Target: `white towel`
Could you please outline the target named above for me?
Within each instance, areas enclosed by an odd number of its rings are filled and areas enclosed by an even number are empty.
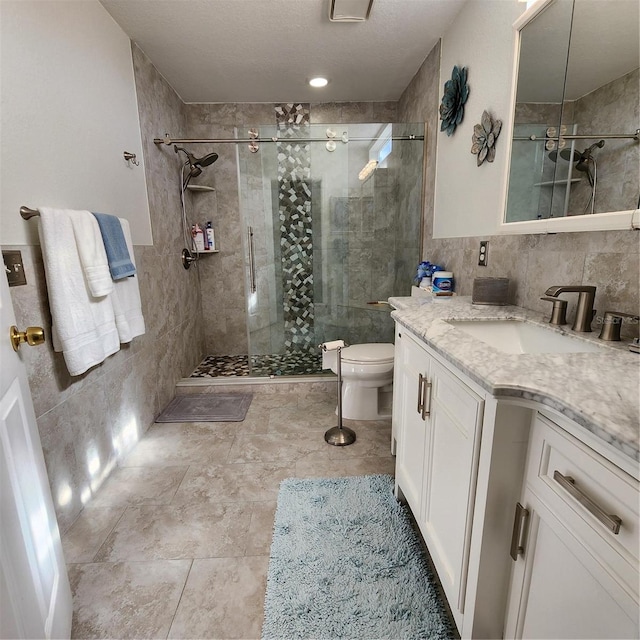
[[[145,333],[145,325],[141,307],[138,278],[137,274],[114,281],[114,289],[112,294],[115,317],[120,343],[129,343],[133,338]],[[119,218],[122,228],[131,261],[135,265],[133,248],[129,225],[126,219]]]
[[[111,293],[113,289],[113,283],[109,268],[107,256],[99,225],[92,213],[88,211],[82,211],[66,210],[72,224],[78,253],[90,294],[94,297],[100,297]]]
[[[67,210],[40,208],[40,224],[39,229],[45,269],[50,307],[53,323],[52,329],[54,349],[63,353],[70,375],[80,375],[120,349],[111,296],[95,298],[90,295],[82,268],[76,243],[71,218]]]

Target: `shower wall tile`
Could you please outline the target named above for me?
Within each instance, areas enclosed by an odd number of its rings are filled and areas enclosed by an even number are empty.
[[[398,103],[395,101],[389,101],[387,102],[376,102],[372,103],[372,121],[378,123],[397,122],[397,109]]]
[[[237,150],[235,144],[198,145],[197,154],[215,152],[219,155],[218,160],[193,182],[214,187],[216,192],[193,194],[193,213],[189,215],[190,219],[201,223],[211,220],[215,231],[218,254],[203,256],[197,267],[199,275],[199,296],[202,309],[203,334],[207,354],[226,354],[247,353],[246,330],[243,336],[233,327],[234,323],[246,327],[245,272],[243,261],[242,226],[237,180]],[[234,138],[235,132],[237,105],[206,104],[202,105],[187,105],[187,122],[188,136],[198,138]],[[230,315],[235,319],[229,325],[229,330],[234,334],[232,340],[228,332],[226,317]],[[227,344],[232,351],[224,351]],[[202,115],[205,110],[209,115]]]
[[[310,108],[310,124],[330,124],[342,122],[342,103],[328,102],[330,103],[311,103]]]
[[[310,124],[351,124],[371,122],[395,122],[397,114],[397,102],[387,101],[385,102],[343,102],[311,103],[310,112]]]
[[[422,258],[441,263],[455,272],[457,290],[463,294],[470,294],[473,278],[484,276],[506,276],[512,280],[511,296],[518,305],[545,313],[550,313],[549,304],[538,300],[549,286],[564,284],[581,284],[597,286],[596,305],[599,314],[611,307],[615,310],[636,314],[639,310],[638,256],[640,249],[637,231],[613,231],[568,233],[544,235],[500,236],[440,239],[432,237],[436,162],[435,152],[438,135],[439,75],[440,43],[429,54],[400,99],[398,105],[398,121],[403,122],[427,121],[429,128],[427,151]],[[477,252],[480,240],[489,240],[489,264],[487,268],[477,266]],[[623,327],[623,337],[638,337],[638,326],[631,323]],[[576,296],[567,296],[570,306],[569,317],[571,318]],[[635,172],[635,185],[637,190],[637,174],[638,160],[629,163]],[[635,80],[635,94],[637,99],[637,74]],[[615,172],[616,178],[620,181],[621,173]]]
[[[184,105],[185,117],[189,125],[198,124],[223,125],[236,125],[237,104],[233,103],[190,103]]]
[[[235,124],[239,127],[246,126],[256,126],[268,124],[274,124],[274,111],[275,105],[272,103],[237,103],[236,120]],[[242,128],[238,133],[239,137],[244,138],[248,138],[248,132]]]

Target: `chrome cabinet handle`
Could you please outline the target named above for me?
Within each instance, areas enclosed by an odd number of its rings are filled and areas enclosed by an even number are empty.
[[[248,247],[249,261],[250,283],[250,292],[255,294],[256,290],[256,286],[255,263],[254,257],[253,236],[253,231],[252,227],[248,227]]]
[[[426,379],[421,373],[419,373],[418,388],[418,392],[417,396],[418,400],[417,407],[417,412],[422,415],[423,409],[423,385]]]
[[[421,416],[423,420],[430,416],[430,410],[432,391],[432,382],[424,378],[423,391],[422,405],[422,409]],[[428,400],[427,397],[427,391],[428,393]]]
[[[573,478],[569,476],[565,476],[556,469],[553,476],[554,480],[574,498],[579,503],[600,522],[614,534],[618,535],[622,522],[618,516],[608,514],[578,487],[577,487]]]
[[[516,507],[510,551],[510,555],[513,560],[517,561],[519,555],[523,555],[525,550],[523,540],[523,534],[529,515],[529,511],[518,502]]]

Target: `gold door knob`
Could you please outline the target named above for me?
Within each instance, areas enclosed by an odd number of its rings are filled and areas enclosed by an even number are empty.
[[[14,351],[18,351],[21,343],[25,342],[30,346],[35,346],[45,343],[45,338],[44,329],[41,327],[27,327],[26,331],[22,332],[15,326],[10,327],[10,338]]]

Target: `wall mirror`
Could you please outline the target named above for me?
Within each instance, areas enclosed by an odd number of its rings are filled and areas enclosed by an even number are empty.
[[[618,228],[630,228],[640,206],[639,80],[640,36],[639,2],[634,0],[539,0],[516,22],[516,77],[514,81],[511,146],[504,220],[501,229],[506,233]]]

